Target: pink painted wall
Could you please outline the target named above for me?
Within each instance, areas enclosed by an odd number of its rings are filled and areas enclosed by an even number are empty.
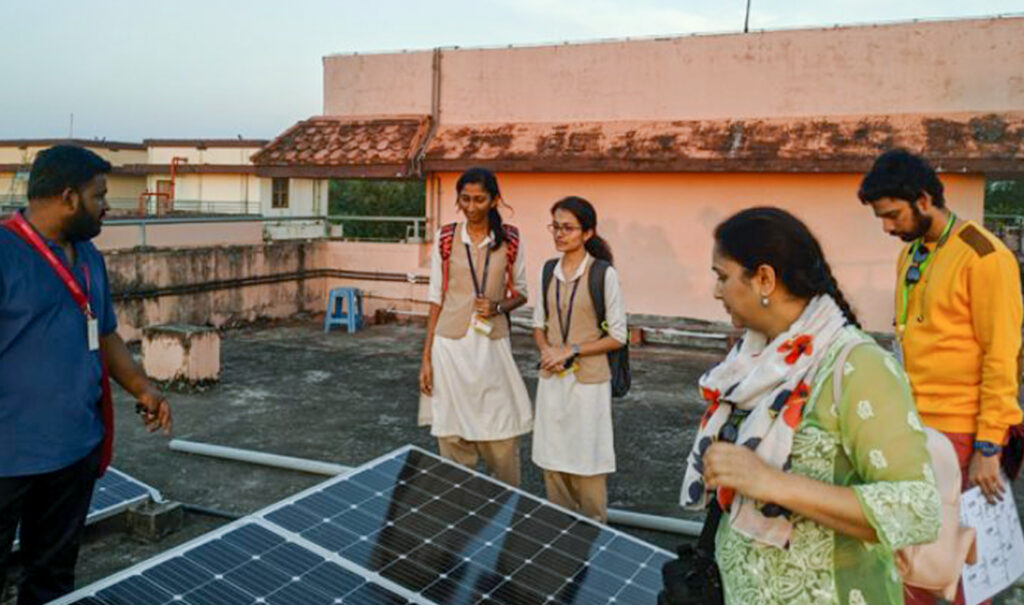
[[[654,119],[714,119],[800,116],[1004,111],[1024,108],[1024,79],[1019,66],[1024,53],[1024,17],[666,38],[662,39],[491,49],[444,50],[442,54],[441,123]],[[430,113],[431,51],[370,55],[337,55],[324,58],[324,114],[331,115]]]
[[[791,211],[807,223],[820,239],[841,286],[868,330],[891,331],[895,262],[901,242],[882,233],[881,223],[855,198],[861,175],[846,174],[795,175],[789,174],[536,174],[509,173],[498,175],[503,195],[515,213],[505,219],[522,230],[532,302],[536,300],[538,275],[544,260],[557,255],[545,225],[550,221],[549,206],[565,195],[582,195],[597,207],[600,234],[610,242],[624,286],[628,312],[727,321],[720,304],[712,298],[713,275],[710,269],[713,227],[740,209],[757,205],[776,205]],[[981,176],[942,175],[951,209],[968,218],[980,220],[983,210],[984,180]],[[441,223],[460,219],[454,207],[456,174],[441,174]]]
[[[332,269],[368,272],[399,273],[415,276],[429,277],[429,244],[372,243],[366,242],[326,241],[319,244],[318,262],[320,267]],[[379,309],[425,312],[428,294],[426,285],[409,282],[392,282],[352,279],[326,278],[324,287],[325,295],[332,288],[347,286],[361,288],[364,300],[364,315],[370,317]]]
[[[318,245],[301,242],[249,246],[109,251],[105,255],[112,291],[119,292],[204,283],[254,277],[287,274],[316,268],[318,255],[314,248]],[[255,285],[115,303],[120,333],[127,340],[139,339],[143,328],[166,323],[220,326],[249,322],[264,318],[286,318],[302,311],[323,311],[324,283],[323,278]]]
[[[431,110],[432,78],[432,51],[372,54],[355,54],[335,55],[324,57],[324,115],[374,116],[384,114],[429,114]]]
[[[303,269],[310,271],[323,268],[368,272],[397,273],[429,276],[429,244],[391,244],[319,240],[308,242],[282,242],[258,245],[106,250],[105,254],[112,290],[116,292],[294,273]],[[378,309],[396,309],[406,311],[426,311],[427,285],[410,283],[316,277],[298,281],[289,281],[115,303],[120,333],[127,340],[140,339],[144,327],[168,323],[223,326],[263,319],[287,318],[300,312],[322,313],[326,307],[327,292],[333,287],[356,286],[364,291],[364,312],[370,317]]]

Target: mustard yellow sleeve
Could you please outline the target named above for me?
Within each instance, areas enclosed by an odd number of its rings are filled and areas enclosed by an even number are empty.
[[[1022,304],[1020,269],[1012,255],[1007,250],[998,250],[975,259],[969,270],[968,279],[969,297],[975,336],[983,351],[980,406],[976,440],[1001,444],[1005,438],[1008,427],[1021,422],[1022,414],[1018,399],[1020,369],[1019,358],[1021,352]]]

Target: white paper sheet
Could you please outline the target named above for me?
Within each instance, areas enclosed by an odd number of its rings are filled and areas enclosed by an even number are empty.
[[[1003,500],[993,505],[988,504],[979,488],[975,487],[962,494],[960,512],[961,524],[975,528],[977,532],[978,560],[975,565],[965,565],[962,578],[966,605],[975,605],[1001,592],[1024,574],[1024,534],[1012,493],[1004,492]],[[1011,484],[1003,477],[1004,486],[1008,488]]]

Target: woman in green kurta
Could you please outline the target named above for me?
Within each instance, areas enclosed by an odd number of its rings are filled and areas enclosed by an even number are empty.
[[[745,334],[724,362],[701,377],[701,389],[709,405],[689,461],[681,500],[694,509],[713,503],[726,509],[717,535],[716,553],[727,603],[837,603],[854,605],[903,602],[902,583],[893,561],[894,550],[936,539],[940,522],[940,506],[922,426],[914,408],[907,379],[895,360],[860,331],[813,234],[796,218],[777,208],[755,208],[737,214],[716,228],[713,268],[718,277],[715,294]],[[832,383],[837,355],[850,341],[864,341],[852,349],[842,368],[841,398],[834,402]],[[735,434],[720,442],[725,430]]]

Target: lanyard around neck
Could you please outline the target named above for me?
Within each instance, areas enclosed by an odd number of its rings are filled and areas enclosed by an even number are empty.
[[[75,302],[89,319],[94,317],[89,300],[89,275],[88,266],[82,261],[85,284],[84,290],[75,279],[67,266],[59,260],[20,212],[3,223],[22,239],[40,255],[57,275],[71,295]]]
[[[465,247],[476,298],[481,298],[484,296],[487,283],[487,279],[491,257],[491,250],[488,245],[486,252],[486,257],[483,268],[482,274],[479,280],[476,272],[473,253],[469,244],[465,244]]]
[[[906,329],[909,311],[909,296],[917,284],[926,280],[926,270],[931,264],[932,259],[937,255],[939,250],[945,243],[951,233],[956,220],[956,214],[951,212],[943,231],[938,240],[934,251],[917,266],[921,277],[915,284],[907,284],[906,276],[913,264],[909,264],[901,276],[901,308],[897,327],[900,334]],[[923,238],[919,238],[913,242],[908,254],[908,259],[913,259],[919,249],[924,245]]]
[[[581,278],[577,277],[573,282],[573,286],[564,319],[563,318],[561,303],[561,285],[556,281],[556,312],[558,316],[560,332],[562,337],[562,344],[567,345],[568,343],[573,311],[574,307],[574,303]]]

